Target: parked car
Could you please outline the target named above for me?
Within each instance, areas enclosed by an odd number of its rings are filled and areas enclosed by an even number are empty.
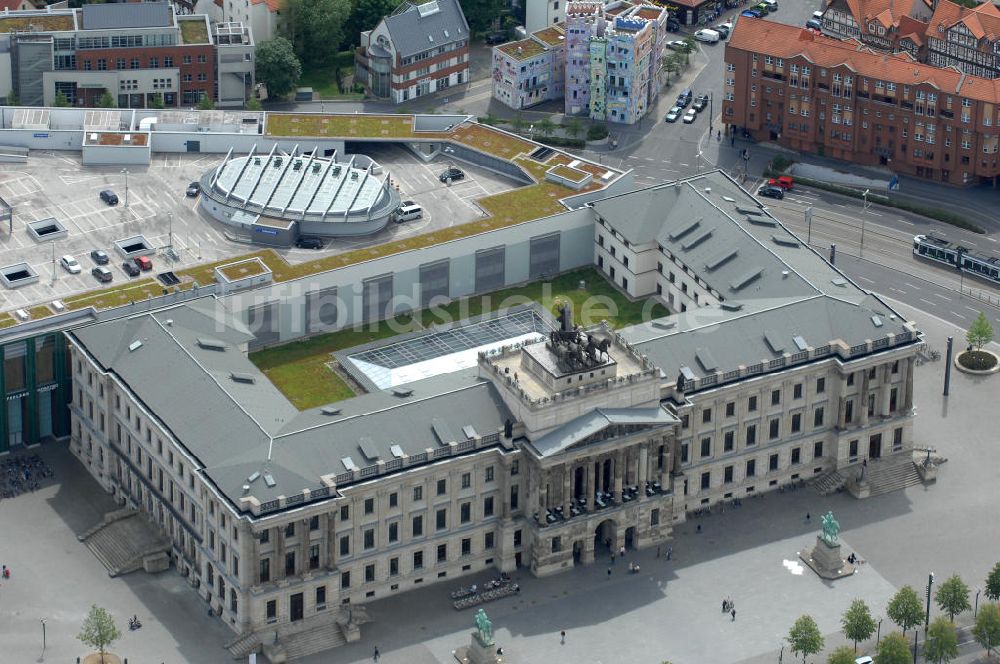
[[[756,9],[752,8],[741,12],[741,16],[745,17],[760,18],[763,16],[763,13]]]
[[[90,256],[94,263],[98,265],[107,265],[110,259],[107,253],[104,250],[97,249],[90,251]]]
[[[299,248],[319,250],[323,247],[323,242],[319,237],[301,236],[296,242],[296,246]]]
[[[100,199],[108,205],[111,206],[117,205],[119,202],[117,195],[111,190],[102,190],[99,194]]]
[[[396,212],[396,222],[401,223],[422,218],[422,207],[412,202],[407,202],[410,204],[404,204],[399,207]]]
[[[722,23],[711,28],[721,35],[722,39],[727,39],[732,29],[732,25],[728,23]]]
[[[677,32],[681,29],[681,24],[677,20],[673,18],[669,18],[667,24],[667,28],[668,32]]]
[[[777,0],[762,0],[761,4],[767,5],[770,12],[774,12],[778,10],[778,4]]]
[[[709,96],[704,94],[697,97],[694,101],[692,107],[695,111],[700,112],[708,106],[709,102]]]
[[[138,265],[134,261],[130,260],[126,260],[122,265],[122,268],[126,273],[129,277],[134,277],[139,276],[141,271]]]
[[[690,104],[693,98],[693,92],[689,89],[684,89],[679,95],[674,105],[681,108],[684,108]]]
[[[439,176],[439,181],[447,183],[453,181],[465,179],[465,173],[460,169],[456,167],[451,167],[443,171]]]
[[[720,33],[714,30],[705,28],[697,31],[693,35],[696,40],[707,43],[716,43],[720,41],[721,37]]]
[[[873,664],[874,660],[869,656],[862,656],[855,659],[855,664]]]
[[[498,45],[504,43],[508,41],[508,37],[506,33],[490,33],[486,38],[485,42],[489,45]]]
[[[111,271],[107,267],[101,266],[97,266],[92,269],[91,273],[98,281],[104,283],[111,282],[113,278]]]
[[[782,200],[784,196],[784,191],[781,187],[769,185],[765,185],[758,190],[757,194],[760,196]]]
[[[667,113],[665,117],[665,122],[672,123],[676,122],[680,117],[683,112],[682,108],[678,106],[673,106]]]
[[[687,111],[683,118],[683,123],[687,124],[691,124],[696,120],[697,116],[697,112],[692,108]]]
[[[142,271],[148,271],[152,270],[153,266],[150,258],[146,256],[138,256],[133,259],[135,264]]]
[[[780,176],[778,177],[769,179],[768,184],[770,186],[777,186],[781,188],[785,191],[792,191],[795,182],[791,176]]]
[[[765,2],[761,2],[751,8],[756,9],[762,13],[762,15],[768,15],[772,10],[771,6]]]
[[[823,15],[824,13],[821,11],[814,11],[812,14],[812,18],[817,20],[822,21]]]
[[[666,43],[666,46],[672,50],[684,53],[688,48],[687,43],[682,40],[671,40]]]
[[[200,183],[196,181],[189,183],[185,193],[187,197],[197,197],[200,192]]]
[[[69,255],[63,255],[59,261],[62,267],[71,274],[80,274],[82,270],[81,266],[73,256]]]
[[[810,29],[822,31],[822,22],[816,19],[812,18],[806,21],[806,27]]]

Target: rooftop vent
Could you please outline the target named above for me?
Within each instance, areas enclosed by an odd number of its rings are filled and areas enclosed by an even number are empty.
[[[692,381],[696,380],[696,376],[690,368],[686,366],[682,366],[680,369],[680,374],[684,377],[685,381]]]
[[[676,322],[671,320],[658,319],[651,321],[651,326],[655,328],[666,330],[672,329],[676,327]]]
[[[785,346],[783,341],[782,343],[780,336],[773,331],[764,331],[764,340],[774,353],[783,353]]]
[[[790,237],[773,235],[771,240],[776,244],[783,246],[796,248],[799,247],[799,242],[794,239],[795,238]]]
[[[352,458],[348,456],[341,459],[341,461],[345,468],[349,471],[355,471],[359,470],[358,466],[355,463]]]
[[[211,338],[198,338],[197,341],[198,346],[204,349],[219,351],[225,351],[226,347],[225,343],[219,340]]]
[[[255,384],[255,376],[251,374],[238,372],[231,372],[230,375],[231,379],[235,382],[246,384]]]
[[[242,490],[243,494],[245,494],[249,493],[250,489],[251,488],[249,484],[245,484],[243,485],[242,486]]]
[[[394,387],[391,391],[394,396],[401,397],[407,397],[413,395],[413,390],[409,388],[398,387]]]
[[[272,488],[276,486],[276,482],[272,475],[269,473],[264,475],[264,480],[267,487]]]
[[[403,450],[401,446],[397,444],[392,444],[390,447],[390,451],[394,458],[401,458],[405,455]]]
[[[331,406],[326,406],[321,409],[321,413],[325,415],[331,416],[340,414],[343,411],[339,408]]]
[[[882,319],[878,316],[877,315],[873,315],[872,317],[871,315],[871,320],[874,326],[878,328],[878,327],[882,327],[883,323]]]
[[[467,439],[472,439],[477,437],[478,435],[474,426],[470,425],[466,425],[462,427],[462,430]]]
[[[722,309],[726,311],[731,311],[733,312],[742,310],[743,304],[732,302],[723,302],[718,306]]]
[[[174,321],[172,320],[174,319],[167,319],[163,322],[168,326],[172,326]]]
[[[260,478],[261,474],[259,471],[256,471],[250,475],[247,479],[247,482],[252,484],[255,481]]]
[[[830,280],[832,284],[840,287],[846,287],[847,283],[847,280],[841,277],[837,277]]]
[[[804,338],[800,335],[793,336],[793,341],[799,351],[804,351],[808,349],[808,344]]]
[[[143,344],[141,340],[135,340],[128,347],[130,352],[133,352],[141,348]]]
[[[713,372],[718,368],[718,364],[710,351],[706,348],[698,348],[696,351],[696,358],[704,370],[709,372]]]

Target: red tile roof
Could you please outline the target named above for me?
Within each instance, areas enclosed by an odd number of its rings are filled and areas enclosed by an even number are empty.
[[[928,30],[932,35],[944,39],[943,33],[947,30],[959,23],[963,23],[977,39],[988,38],[992,41],[1000,37],[1000,12],[992,1],[985,2],[973,9],[965,8],[947,0],[942,0],[938,5],[932,16]]]
[[[991,80],[964,74],[954,68],[932,66],[920,63],[907,54],[889,54],[875,51],[853,40],[843,40],[817,35],[803,28],[761,19],[740,17],[726,47],[788,59],[800,56],[819,67],[830,68],[844,66],[861,76],[907,85],[928,84],[944,92],[991,103],[1000,103],[1000,79]]]
[[[256,5],[263,4],[267,4],[269,11],[276,12],[280,10],[281,4],[281,0],[252,0],[252,4]]]

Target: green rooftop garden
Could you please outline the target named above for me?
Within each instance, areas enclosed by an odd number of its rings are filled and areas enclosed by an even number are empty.
[[[266,134],[273,136],[357,137],[390,138],[407,138],[413,136],[412,124],[413,120],[411,115],[381,115],[359,114],[355,115],[273,114],[268,113],[266,124]]]
[[[72,15],[62,14],[38,14],[30,16],[8,16],[0,17],[0,32],[26,32],[36,28],[42,31],[69,31],[74,29],[74,21]]]
[[[454,322],[505,308],[536,302],[553,313],[562,302],[572,301],[575,322],[588,327],[606,320],[615,328],[666,315],[667,309],[654,300],[632,301],[611,285],[595,268],[585,268],[561,275],[551,280],[505,289],[484,295],[457,299],[444,306],[419,311],[415,317],[404,315],[394,319],[329,333],[250,353],[249,358],[298,409],[303,410],[320,406],[354,396],[355,392],[328,364],[334,361],[332,353],[433,325]]]
[[[117,286],[96,291],[92,291],[63,298],[63,302],[69,310],[76,310],[92,306],[98,309],[106,309],[125,305],[134,302],[147,300],[152,297],[163,295],[165,290],[162,285],[153,279],[147,278]],[[191,284],[182,284],[179,288],[186,290],[191,287]]]
[[[208,44],[209,40],[208,27],[203,17],[196,20],[194,19],[179,20],[178,23],[180,29],[182,40],[184,45],[201,44]]]

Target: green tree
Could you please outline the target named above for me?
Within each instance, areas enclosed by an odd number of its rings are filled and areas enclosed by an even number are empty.
[[[970,326],[966,334],[966,339],[970,345],[975,346],[976,350],[981,350],[983,346],[992,341],[994,334],[993,328],[987,320],[982,310]]]
[[[470,27],[474,32],[482,33],[490,30],[496,17],[501,15],[505,7],[503,0],[460,0],[461,7]]]
[[[302,66],[293,49],[292,43],[282,37],[276,37],[258,44],[256,48],[255,58],[256,62],[256,78],[267,86],[268,95],[277,98],[282,98],[295,88],[302,74]]]
[[[947,664],[959,655],[958,644],[955,624],[939,615],[929,626],[927,638],[923,647],[924,660],[933,664]]]
[[[954,621],[954,616],[972,608],[969,601],[970,589],[956,573],[942,583],[935,595],[935,601],[940,610],[948,614],[950,621]]]
[[[350,44],[357,44],[361,32],[373,29],[384,16],[389,16],[400,3],[398,0],[352,0],[350,14],[345,26],[345,43]]]
[[[214,103],[211,97],[206,94],[201,97],[195,107],[196,109],[201,110],[212,110],[215,108]]]
[[[827,664],[855,664],[855,652],[850,647],[842,646],[832,652],[827,660]]]
[[[875,664],[909,664],[911,657],[909,646],[904,635],[899,632],[894,632],[884,637],[878,647],[876,656],[874,657]]]
[[[244,107],[246,111],[262,111],[262,105],[260,101],[255,97],[251,97],[245,102]]]
[[[121,637],[121,633],[116,626],[110,613],[104,608],[92,605],[89,612],[84,621],[80,632],[77,637],[82,643],[98,650],[103,664],[106,648]]]
[[[53,106],[58,107],[69,107],[70,103],[68,97],[61,91],[56,93],[53,103]]]
[[[801,654],[805,663],[807,656],[820,652],[823,648],[824,640],[814,619],[808,615],[804,615],[798,618],[790,630],[787,639],[793,652],[797,655]]]
[[[894,595],[887,608],[887,616],[903,630],[904,636],[907,630],[920,624],[923,619],[923,608],[916,592],[911,586],[905,585]]]
[[[1000,562],[998,562],[987,576],[984,595],[990,599],[995,601],[1000,600]]]
[[[328,63],[335,57],[345,38],[345,26],[351,11],[351,0],[283,0],[282,19],[282,33],[290,42],[296,55],[303,64],[312,67],[318,67]]]
[[[660,65],[660,71],[666,74],[666,81],[670,82],[670,75],[680,70],[681,66],[680,59],[682,57],[679,53],[671,52],[666,54],[661,58]]]
[[[149,107],[152,109],[161,109],[165,108],[165,105],[162,94],[157,93],[152,96],[149,103]]]
[[[550,136],[554,133],[556,126],[550,118],[545,117],[535,123],[535,128],[542,136]]]
[[[685,45],[682,50],[684,57],[684,65],[687,66],[690,60],[690,55],[697,47],[697,43],[693,36],[689,35],[683,39]]]
[[[19,104],[19,98],[16,92],[12,90],[7,94],[6,99],[6,105],[11,106],[15,106]]]
[[[579,118],[574,117],[570,117],[563,125],[564,128],[571,137],[576,138],[583,132],[583,125]]]
[[[527,127],[528,123],[524,119],[519,111],[515,116],[510,123],[512,127],[515,131],[521,131]]]
[[[855,599],[843,615],[841,623],[843,632],[847,638],[852,640],[854,644],[854,651],[857,652],[857,642],[869,639],[875,632],[877,626],[866,603],[860,599]]]
[[[978,614],[972,632],[978,643],[987,649],[987,655],[991,654],[992,648],[1000,644],[1000,605],[996,604],[986,604],[979,608]]]
[[[96,104],[98,108],[114,108],[117,106],[115,98],[107,91],[105,90],[100,96],[97,101]]]

